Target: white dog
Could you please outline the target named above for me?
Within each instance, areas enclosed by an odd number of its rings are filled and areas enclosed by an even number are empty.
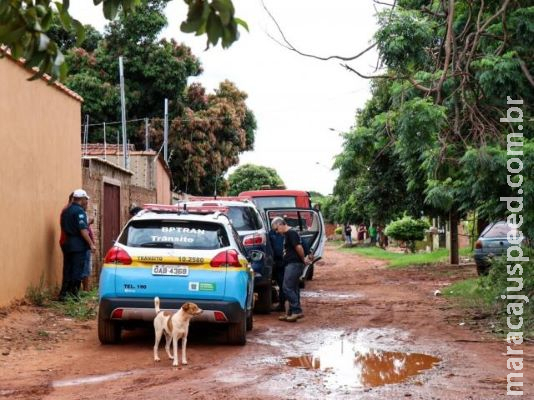
[[[181,308],[174,314],[160,310],[160,302],[159,297],[155,297],[154,301],[155,305],[156,315],[154,319],[155,336],[154,355],[154,361],[160,361],[158,354],[158,349],[162,334],[165,334],[166,341],[165,348],[168,355],[169,359],[173,359],[173,366],[178,366],[178,359],[177,355],[178,345],[178,340],[182,338],[182,364],[187,364],[186,353],[186,349],[189,324],[192,317],[203,312],[196,304],[190,302],[183,304]],[[171,336],[173,345],[173,356],[170,352]]]

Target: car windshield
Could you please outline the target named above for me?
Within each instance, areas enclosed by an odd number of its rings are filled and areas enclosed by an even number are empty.
[[[493,225],[490,225],[481,236],[485,238],[506,238],[508,233],[512,230],[508,225],[506,222],[498,222]]]
[[[253,207],[247,207],[231,206],[228,210],[228,216],[232,223],[232,224],[237,231],[247,231],[258,230],[262,228],[262,223],[258,214]]]
[[[296,207],[295,197],[283,196],[275,196],[271,197],[254,197],[253,201],[259,209],[279,208],[292,208]]]
[[[215,223],[192,221],[143,220],[137,220],[130,223],[121,236],[118,241],[123,244],[132,247],[161,248],[188,249],[216,249],[229,246],[229,240],[227,236],[226,231],[222,225]]]

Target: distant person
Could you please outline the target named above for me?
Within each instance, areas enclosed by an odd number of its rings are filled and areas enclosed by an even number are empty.
[[[88,232],[89,225],[87,219],[87,215],[85,211],[89,198],[85,190],[79,189],[73,192],[73,197],[72,202],[68,207],[61,215],[61,227],[64,232],[66,237],[63,247],[65,254],[65,269],[64,274],[65,286],[60,294],[60,299],[63,300],[68,295],[77,297],[83,276],[83,273],[87,252],[90,248],[93,252],[96,248]]]
[[[357,235],[357,239],[359,242],[363,242],[365,240],[367,233],[367,228],[364,222],[363,222],[358,226]]]
[[[352,245],[352,228],[350,224],[348,223],[346,223],[344,227],[344,231],[346,244],[351,245]]]
[[[371,241],[371,245],[375,245],[377,241],[377,228],[373,225],[371,224],[369,228],[369,236]]]
[[[272,249],[273,249],[273,276],[279,288],[278,293],[278,306],[272,309],[274,310],[272,311],[281,312],[285,311],[285,306],[286,298],[283,291],[284,271],[284,263],[283,259],[284,247],[284,235],[277,233],[273,228],[269,232],[269,237]]]
[[[301,241],[300,237],[297,232],[291,229],[283,218],[279,217],[275,217],[271,224],[272,229],[277,233],[284,235],[284,251],[283,255],[284,271],[283,290],[288,302],[288,309],[285,315],[278,318],[282,321],[294,322],[304,317],[300,301],[300,278],[303,272],[305,264],[310,262],[309,258],[305,256],[304,250]]]
[[[383,225],[379,225],[377,230],[378,242],[379,247],[383,248],[384,249],[387,247],[388,243],[388,239],[384,232],[384,228]]]

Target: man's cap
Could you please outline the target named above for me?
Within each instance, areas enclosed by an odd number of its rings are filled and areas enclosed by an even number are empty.
[[[83,198],[90,199],[90,197],[88,196],[86,191],[82,189],[78,189],[73,192],[73,198]]]

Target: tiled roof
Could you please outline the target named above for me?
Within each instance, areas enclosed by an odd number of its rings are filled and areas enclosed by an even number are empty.
[[[88,156],[105,155],[123,155],[123,146],[115,144],[106,144],[105,148],[103,143],[88,143],[86,146],[82,145],[82,154]],[[136,151],[135,146],[130,144],[128,147],[128,155],[139,155],[154,156],[157,154],[155,150],[141,151]]]
[[[55,81],[50,85],[66,94],[71,97],[83,103],[83,98],[78,94],[59,82]],[[22,58],[16,59],[11,55],[11,51],[4,45],[0,45],[0,53],[5,54],[6,58],[18,64],[25,69],[30,73],[25,66],[25,59]],[[45,81],[49,82],[53,79],[49,75],[45,74],[40,78]],[[39,70],[36,66],[30,69],[34,72],[38,72]]]

